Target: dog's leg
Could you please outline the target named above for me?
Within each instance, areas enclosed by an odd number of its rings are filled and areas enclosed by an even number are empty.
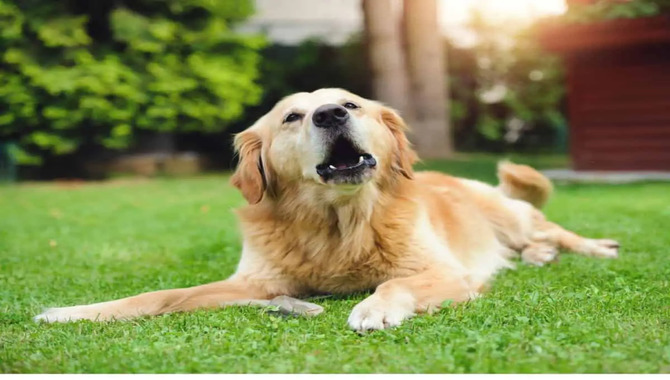
[[[543,242],[549,244],[584,255],[588,256],[604,258],[614,258],[618,257],[618,251],[620,246],[617,241],[609,239],[592,239],[583,237],[560,226],[551,222],[543,222],[540,230],[535,233],[535,239]]]
[[[402,321],[420,312],[430,311],[438,308],[447,300],[459,302],[474,298],[476,294],[463,276],[454,275],[453,271],[447,270],[432,269],[409,277],[392,279],[379,285],[374,293],[354,307],[348,319],[349,326],[353,329],[359,331],[382,329],[399,325]]]
[[[117,300],[86,305],[47,309],[41,314],[35,317],[35,321],[60,322],[65,322],[84,319],[98,321],[119,320],[182,311],[186,311],[203,308],[215,308],[235,304],[255,304],[273,297],[278,293],[270,293],[266,287],[259,286],[253,282],[236,279],[227,280],[189,288],[155,291]]]

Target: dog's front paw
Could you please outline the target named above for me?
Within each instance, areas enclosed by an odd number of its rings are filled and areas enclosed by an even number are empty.
[[[360,332],[370,330],[379,330],[400,325],[402,321],[414,315],[413,308],[406,302],[396,302],[384,300],[379,296],[374,294],[355,306],[348,319],[348,324],[352,329]]]

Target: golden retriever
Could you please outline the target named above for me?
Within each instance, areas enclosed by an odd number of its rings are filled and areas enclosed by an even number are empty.
[[[340,89],[323,89],[308,93],[299,93],[286,97],[252,126],[235,137],[235,146],[241,159],[231,180],[250,204],[237,211],[243,236],[243,248],[237,271],[226,280],[196,287],[150,292],[114,301],[46,310],[35,319],[53,322],[87,319],[103,321],[238,304],[247,304],[281,295],[297,297],[325,293],[343,294],[374,289],[374,293],[354,307],[348,319],[350,328],[360,331],[396,326],[417,313],[435,310],[448,300],[460,302],[477,296],[496,272],[511,265],[510,259],[518,252],[525,262],[541,265],[553,261],[561,248],[585,255],[609,258],[617,257],[619,245],[613,240],[584,238],[547,220],[539,210],[553,190],[550,181],[530,167],[501,162],[498,169],[500,184],[496,187],[480,182],[433,172],[414,172],[412,166],[417,158],[405,134],[407,126],[395,111],[377,102],[365,99]]]

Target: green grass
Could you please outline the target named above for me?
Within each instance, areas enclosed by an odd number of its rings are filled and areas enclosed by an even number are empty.
[[[554,220],[587,236],[617,238],[623,245],[620,260],[600,260],[564,254],[558,264],[540,268],[520,264],[517,270],[499,273],[487,295],[475,301],[408,321],[398,328],[360,336],[346,328],[347,313],[366,295],[316,300],[327,310],[314,319],[276,317],[262,309],[240,307],[156,317],[118,323],[35,324],[30,318],[46,306],[61,306],[107,300],[156,289],[196,285],[224,278],[233,272],[239,256],[240,241],[231,208],[244,203],[237,191],[228,185],[225,176],[204,176],[195,178],[101,183],[71,188],[55,184],[30,184],[0,187],[0,372],[17,372],[377,372],[670,372],[670,184],[652,183],[613,186],[597,185],[561,186],[545,211]],[[483,155],[472,162],[426,163],[424,167],[446,169],[455,174],[493,180],[494,161]],[[540,167],[556,162],[536,162]]]

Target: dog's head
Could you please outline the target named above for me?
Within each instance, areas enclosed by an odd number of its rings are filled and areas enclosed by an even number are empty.
[[[350,191],[369,184],[380,185],[401,177],[412,178],[412,165],[417,158],[405,135],[406,125],[395,111],[377,102],[365,99],[341,89],[322,89],[311,93],[297,93],[283,99],[270,111],[249,128],[236,136],[235,147],[240,156],[239,164],[231,180],[251,204],[258,203],[265,194],[273,194],[292,185],[319,185],[325,191]]]

